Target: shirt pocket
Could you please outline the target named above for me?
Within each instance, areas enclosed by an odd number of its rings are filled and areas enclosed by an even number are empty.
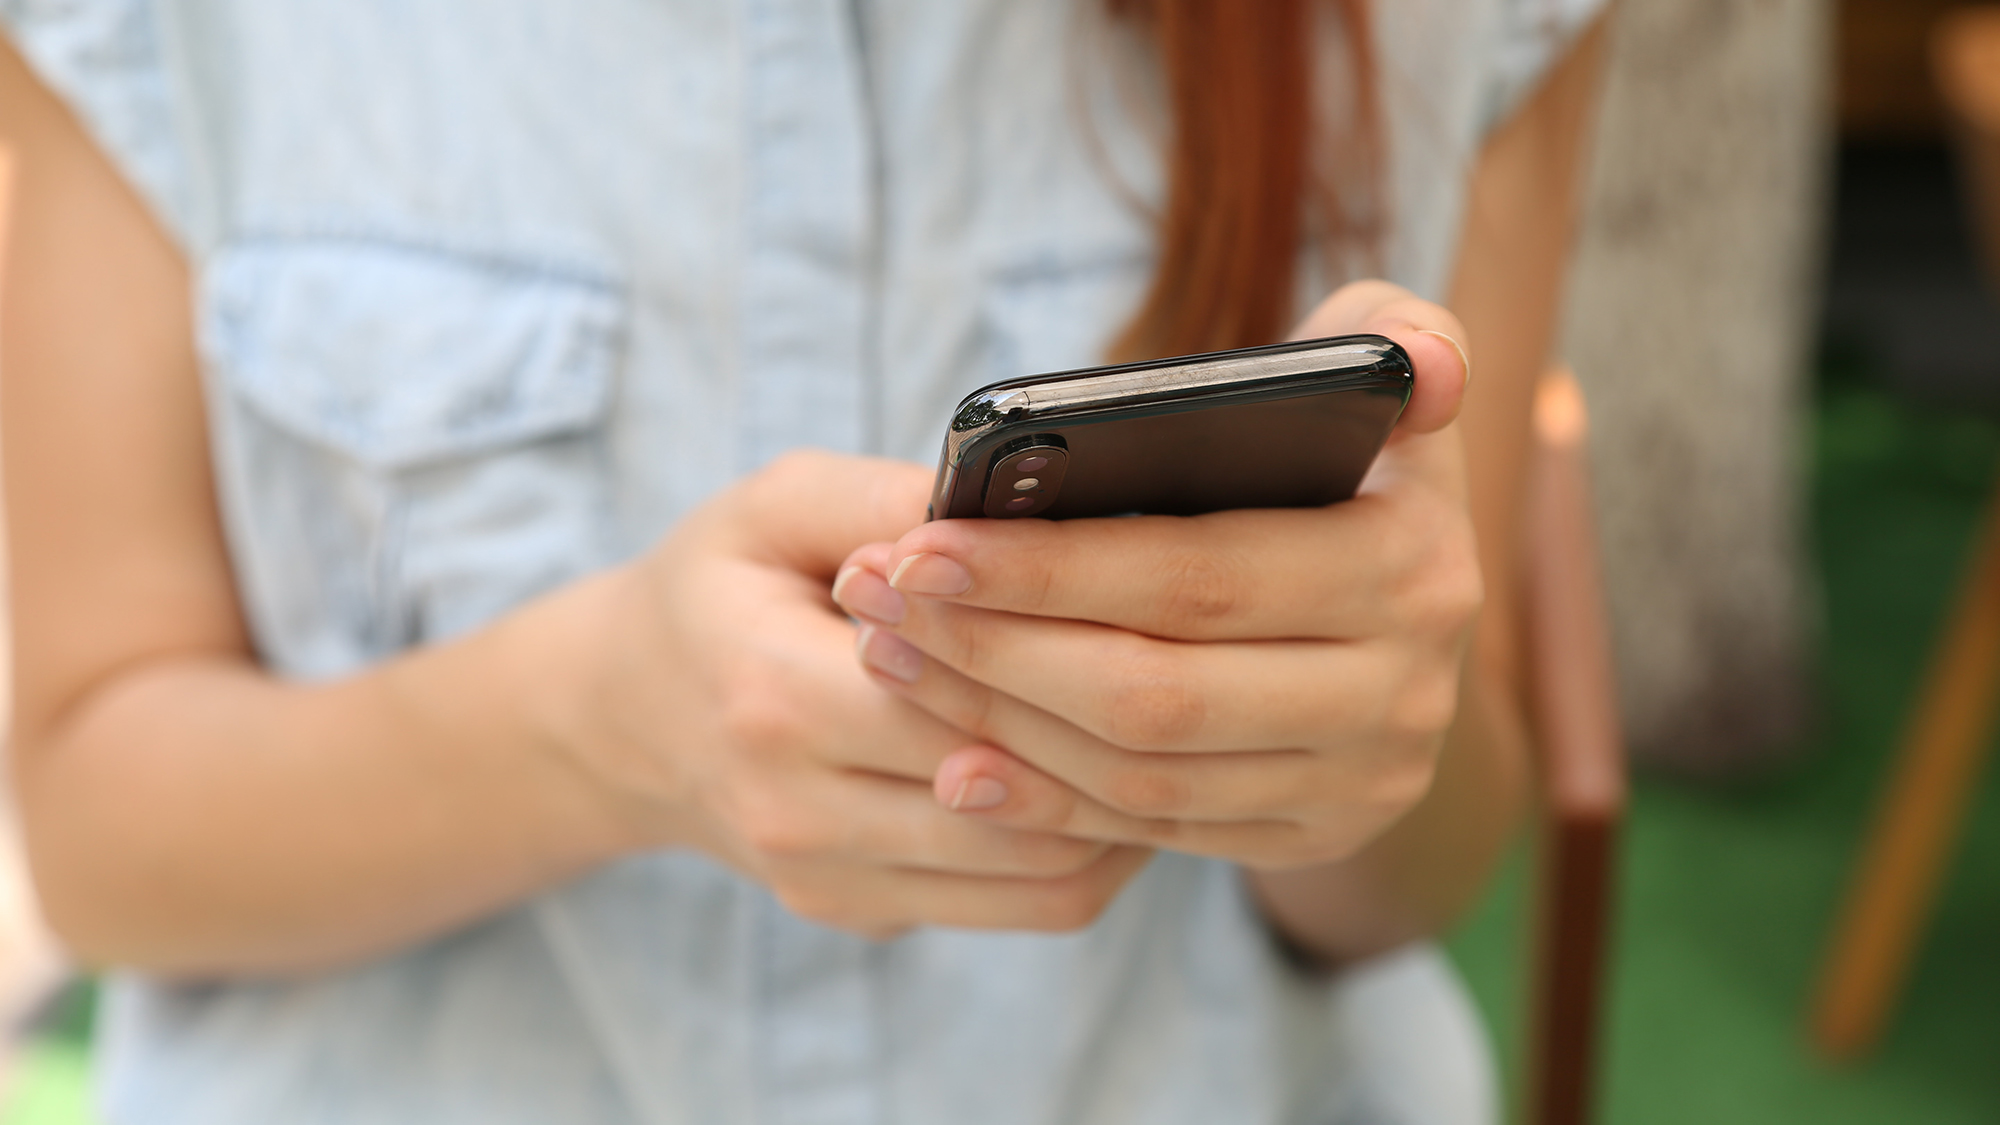
[[[217,254],[202,275],[201,344],[210,375],[218,473],[242,594],[266,661],[281,671],[306,678],[340,674],[415,644],[451,637],[609,561],[609,480],[604,433],[626,316],[621,290],[602,277],[508,259],[360,239],[260,238],[234,243]]]

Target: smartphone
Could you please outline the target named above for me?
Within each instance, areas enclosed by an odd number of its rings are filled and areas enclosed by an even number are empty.
[[[1409,357],[1398,345],[1383,336],[1354,335],[1008,379],[980,389],[962,400],[949,425],[927,518],[1075,518],[1143,514],[1190,515],[1229,509],[1321,506],[1352,498],[1407,403],[1414,379]]]

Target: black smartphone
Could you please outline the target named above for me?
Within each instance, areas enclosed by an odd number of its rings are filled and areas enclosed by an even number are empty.
[[[928,518],[1075,518],[1138,514],[1190,515],[1228,509],[1320,506],[1352,498],[1407,403],[1414,379],[1408,355],[1387,337],[1359,334],[1011,379],[984,387],[961,401],[946,436]]]

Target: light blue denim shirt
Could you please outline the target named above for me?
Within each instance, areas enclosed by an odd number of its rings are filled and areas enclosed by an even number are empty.
[[[1144,288],[1153,249],[1144,203],[1160,194],[1157,113],[1087,0],[0,0],[0,20],[150,202],[192,261],[221,496],[242,594],[263,660],[280,676],[324,679],[473,628],[550,588],[643,551],[695,503],[785,449],[804,444],[933,460],[947,411],[966,390],[997,377],[1092,363]],[[762,890],[694,854],[659,854],[617,864],[419,949],[309,981],[175,986],[128,977],[110,988],[100,1065],[103,1112],[113,1125],[875,1123],[1474,1122],[1494,1113],[1482,1037],[1449,969],[1421,947],[1324,981],[1302,976],[1276,955],[1232,868],[1163,855],[1087,932],[1058,936],[930,930],[878,944],[799,921]],[[1374,30],[1388,130],[1386,273],[1426,295],[1440,294],[1452,262],[1468,165],[1482,140],[1599,0],[1380,0]]]

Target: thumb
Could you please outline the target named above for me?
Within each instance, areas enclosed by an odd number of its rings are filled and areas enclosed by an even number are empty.
[[[863,544],[896,540],[924,521],[933,474],[910,462],[806,450],[786,454],[719,497],[718,508],[737,549],[745,555],[815,577],[831,579],[844,559]]]
[[[1293,339],[1367,332],[1387,337],[1402,347],[1412,361],[1415,377],[1411,397],[1397,428],[1403,433],[1430,433],[1450,423],[1457,415],[1471,371],[1464,327],[1454,315],[1436,303],[1420,299],[1402,287],[1383,281],[1364,281],[1343,286],[1322,303],[1297,327]]]

